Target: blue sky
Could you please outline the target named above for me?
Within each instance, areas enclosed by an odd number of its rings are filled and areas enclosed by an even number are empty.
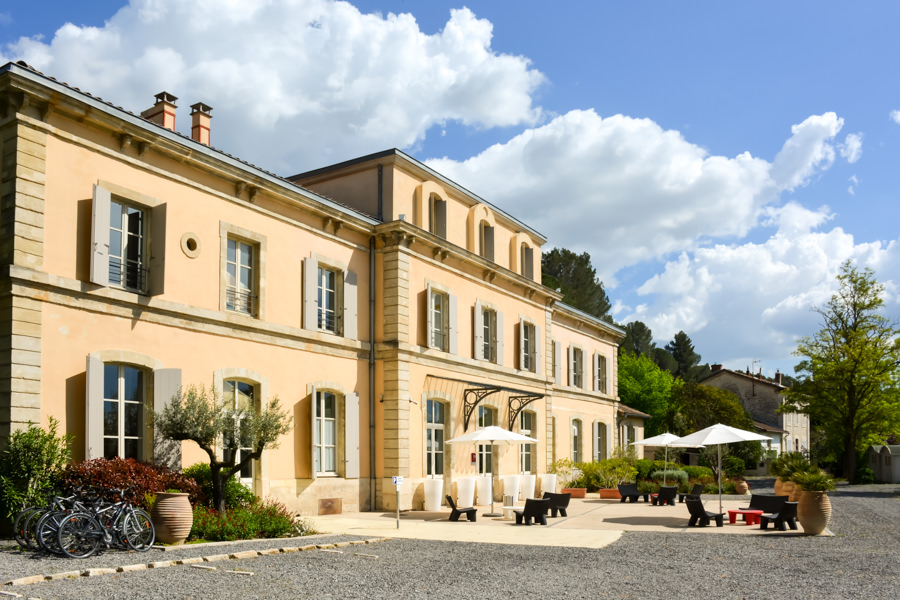
[[[890,68],[899,50],[896,32],[900,6],[892,2],[624,2],[444,1],[220,0],[97,0],[80,4],[53,0],[0,7],[0,61],[24,59],[44,72],[137,113],[163,88],[180,98],[179,130],[188,126],[186,107],[199,100],[213,105],[213,146],[286,176],[389,147],[402,148],[545,234],[553,245],[589,252],[613,303],[617,321],[643,320],[662,346],[681,329],[689,333],[704,361],[791,373],[797,337],[814,333],[821,321],[811,309],[828,301],[840,263],[849,260],[873,269],[886,287],[887,315],[896,318],[900,273],[897,196],[900,184],[900,84]]]

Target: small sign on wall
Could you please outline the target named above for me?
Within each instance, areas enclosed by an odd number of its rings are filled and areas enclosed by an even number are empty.
[[[474,465],[477,463],[477,454],[474,452],[472,452],[471,455],[471,464]]]

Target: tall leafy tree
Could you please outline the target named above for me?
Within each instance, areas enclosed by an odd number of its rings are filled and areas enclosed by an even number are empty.
[[[670,373],[656,365],[649,356],[624,353],[618,359],[618,388],[620,399],[625,405],[652,415],[646,424],[646,438],[665,431],[664,423],[671,395],[674,379]]]
[[[542,285],[561,291],[565,303],[600,319],[611,321],[609,314],[611,305],[602,284],[596,276],[596,272],[591,263],[590,255],[586,252],[578,255],[571,251],[563,248],[555,248],[549,252],[542,254]]]
[[[858,457],[869,443],[883,440],[888,433],[895,431],[900,419],[900,394],[897,386],[900,373],[900,346],[897,341],[900,330],[882,314],[884,286],[877,282],[873,271],[869,268],[860,271],[849,261],[842,265],[838,279],[839,289],[825,306],[816,310],[823,320],[821,329],[814,336],[801,338],[794,354],[803,358],[794,370],[805,378],[789,392],[784,410],[808,412],[813,423],[824,431],[826,445],[839,458],[843,476],[852,482],[856,482]]]
[[[652,357],[653,352],[656,347],[652,339],[652,331],[647,325],[640,321],[633,321],[625,325],[626,336],[619,348],[621,354],[631,353],[639,356],[643,355]]]

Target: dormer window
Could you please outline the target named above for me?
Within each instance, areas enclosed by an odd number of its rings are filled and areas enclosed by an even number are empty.
[[[446,201],[435,194],[431,194],[429,200],[429,231],[434,234],[442,238],[446,239]]]
[[[522,243],[520,249],[520,274],[529,279],[534,279],[534,271],[533,267],[534,255],[533,249],[525,243]]]
[[[492,261],[494,260],[494,228],[486,221],[482,221],[479,226],[479,237],[478,252],[480,256]]]

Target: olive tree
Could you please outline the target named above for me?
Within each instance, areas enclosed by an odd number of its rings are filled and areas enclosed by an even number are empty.
[[[273,397],[263,410],[259,410],[248,401],[226,401],[210,389],[191,385],[180,390],[163,410],[154,414],[154,422],[157,432],[164,438],[177,441],[194,441],[208,456],[212,478],[213,506],[220,512],[225,510],[225,485],[228,479],[255,460],[260,458],[264,450],[277,447],[279,438],[290,430],[291,418],[287,411],[282,411],[278,397]]]

